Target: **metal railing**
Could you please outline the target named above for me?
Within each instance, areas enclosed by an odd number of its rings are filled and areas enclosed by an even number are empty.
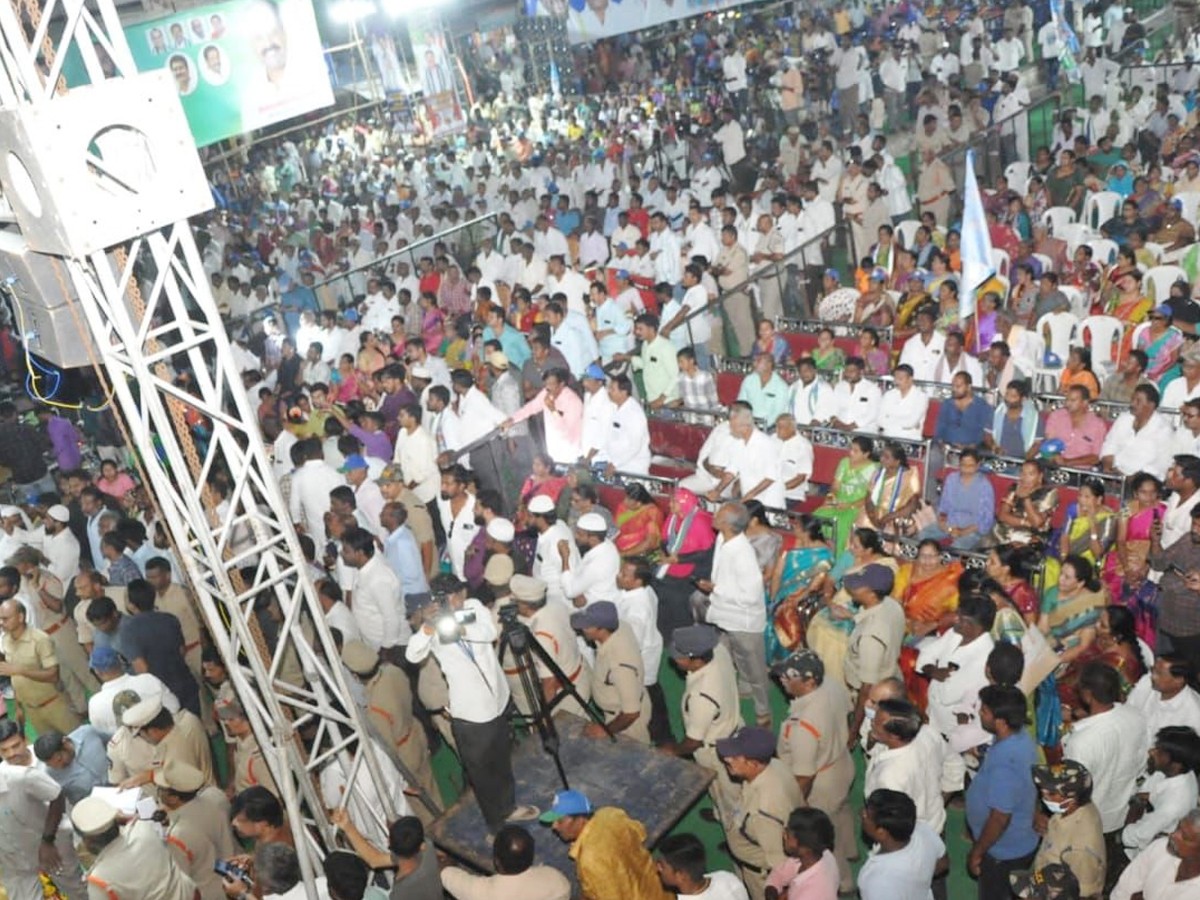
[[[366,291],[367,280],[372,277],[390,278],[398,262],[408,263],[411,273],[418,274],[417,261],[424,257],[433,257],[438,244],[445,244],[446,253],[458,265],[464,276],[467,268],[475,257],[483,238],[494,235],[499,214],[493,212],[450,227],[431,235],[415,240],[410,244],[362,264],[337,273],[313,286],[324,307],[343,309],[361,300]]]

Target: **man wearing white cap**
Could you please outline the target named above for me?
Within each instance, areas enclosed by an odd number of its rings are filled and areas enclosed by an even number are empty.
[[[575,607],[582,608],[601,601],[617,602],[619,595],[617,580],[620,568],[620,555],[614,543],[607,539],[607,523],[599,514],[592,512],[580,517],[576,525],[574,542],[583,554],[577,563],[573,560],[571,541],[559,540],[556,548],[562,567],[561,583],[563,592]]]
[[[73,898],[82,892],[81,870],[74,852],[69,831],[60,828],[67,801],[61,787],[39,767],[20,727],[14,720],[0,720],[0,756],[4,761],[0,766],[0,816],[5,824],[0,830],[0,879],[10,900],[42,900],[43,893],[38,874],[45,870]]]
[[[19,507],[8,505],[0,506],[0,560],[7,560],[23,545],[37,546],[40,550],[40,543],[32,532],[26,529],[26,521],[22,512]]]
[[[570,623],[570,615],[565,604],[547,602],[546,584],[539,579],[523,575],[514,575],[509,583],[512,598],[522,621],[586,701],[591,698],[591,676],[590,667],[580,650],[579,643]],[[535,666],[546,702],[552,701],[562,688],[556,677],[542,661],[535,656]],[[567,698],[556,708],[584,718],[588,715],[574,698]]]
[[[569,527],[557,517],[554,501],[548,495],[540,494],[530,499],[527,509],[538,535],[532,574],[545,584],[548,599],[557,601],[569,608],[571,604],[563,591],[562,580],[564,564],[558,548],[566,543],[568,548],[567,567],[578,566],[580,558]]]
[[[43,523],[44,536],[42,544],[42,552],[50,562],[45,567],[65,584],[78,573],[81,550],[79,542],[68,526],[70,519],[70,513],[67,507],[61,504],[55,504],[47,510]]]
[[[71,820],[84,845],[95,860],[87,876],[89,900],[125,900],[130,897],[139,900],[193,900],[197,890],[195,883],[178,867],[155,825],[150,821],[136,820],[123,829],[117,824],[117,810],[100,798],[88,797],[75,806],[71,813]]]
[[[169,760],[154,773],[153,783],[158,789],[158,803],[167,815],[166,842],[177,866],[194,881],[199,891],[200,900],[224,900],[222,878],[214,870],[215,861],[229,859],[235,852],[229,821],[230,803],[220,788],[206,785],[201,771],[183,762]]]

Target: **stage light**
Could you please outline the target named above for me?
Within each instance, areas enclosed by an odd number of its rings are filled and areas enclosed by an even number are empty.
[[[342,24],[349,24],[356,23],[372,15],[377,12],[377,8],[373,0],[341,0],[331,6],[331,15],[335,22]]]
[[[407,14],[431,10],[442,5],[445,0],[380,0],[384,14],[393,19],[398,19]]]

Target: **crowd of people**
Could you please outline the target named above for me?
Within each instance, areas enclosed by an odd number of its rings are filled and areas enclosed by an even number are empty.
[[[989,237],[1010,266],[981,287],[974,315],[964,317],[958,177],[941,155],[1027,107],[1033,82],[1057,85],[1062,35],[1030,7],[926,13],[906,5],[809,9],[772,33],[713,18],[680,39],[599,41],[578,54],[589,99],[567,109],[525,91],[505,67],[462,144],[408,150],[385,122],[344,122],[300,138],[265,141],[214,174],[229,205],[199,226],[202,255],[317,597],[381,762],[382,783],[354,778],[344,756],[330,755],[318,783],[344,847],[328,853],[316,890],[330,900],[572,896],[571,875],[587,900],[667,897],[910,900],[952,896],[951,879],[976,878],[978,897],[1169,899],[1200,896],[1200,309],[1185,278],[1155,294],[1145,272],[1194,245],[1197,179],[1192,59],[1121,91],[1116,58],[1147,38],[1140,18],[1116,3],[1079,9],[1083,108],[1041,137],[1009,128],[1001,152],[1026,166],[984,188]],[[0,879],[11,900],[50,896],[179,900],[304,896],[300,865],[276,781],[280,765],[259,744],[110,410],[74,418],[44,404],[27,414],[0,402],[0,451],[15,503],[0,508],[0,667],[15,701],[0,733]],[[720,829],[731,870],[720,870],[701,832],[674,832],[647,849],[645,823],[580,791],[519,797],[512,768],[513,723],[566,690],[584,740],[616,736],[693,762],[713,775],[701,816]],[[434,757],[461,771],[486,825],[495,875],[475,875],[436,852],[427,830],[447,801]],[[1082,310],[1117,319],[1116,354],[1076,339],[1064,361],[1046,357],[1051,318]],[[515,620],[549,656],[527,677],[497,639]],[[1091,234],[1048,224],[1047,209],[1069,207],[1082,223],[1099,193],[1122,198]],[[701,437],[697,458],[665,460],[652,435],[665,422]],[[827,484],[817,480],[814,439],[839,432],[839,461]],[[964,859],[950,853],[946,810],[962,805],[969,839]],[[254,610],[269,646],[292,624],[272,602]],[[538,841],[569,843],[572,873],[538,864]],[[826,325],[812,343],[776,329],[785,314]],[[211,473],[218,516],[229,514],[235,473]],[[922,162],[907,174],[888,147],[911,140]],[[279,677],[304,688],[301,660],[285,656]],[[230,552],[249,553],[255,535],[235,527]],[[1194,52],[1196,36],[1181,31],[1167,52]],[[735,397],[723,397],[725,377],[746,369]],[[214,426],[198,416],[187,424],[202,443]],[[1088,239],[1113,242],[1105,260]],[[778,116],[759,101],[777,91]]]

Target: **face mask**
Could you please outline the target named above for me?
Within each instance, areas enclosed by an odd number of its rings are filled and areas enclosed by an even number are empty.
[[[868,706],[864,708],[864,715],[867,722],[873,721],[876,717],[877,709]]]
[[[1066,805],[1064,804],[1053,801],[1047,799],[1043,799],[1043,803],[1047,809],[1052,814],[1060,814],[1066,811]]]

